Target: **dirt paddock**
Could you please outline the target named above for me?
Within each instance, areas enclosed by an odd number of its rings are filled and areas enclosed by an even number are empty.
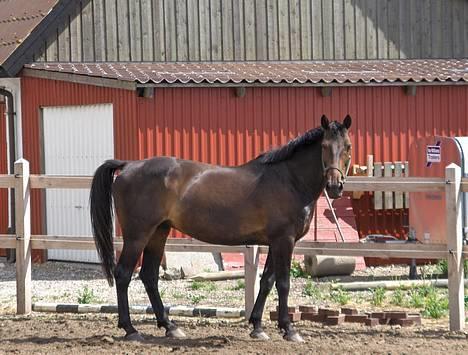
[[[183,353],[280,354],[303,354],[310,353],[331,354],[335,353],[346,354],[463,354],[468,352],[468,342],[466,332],[449,332],[446,325],[428,324],[420,327],[406,328],[383,326],[369,328],[359,325],[346,324],[335,327],[329,327],[302,322],[297,326],[306,341],[302,344],[295,344],[284,341],[272,322],[267,322],[266,329],[272,340],[266,342],[254,341],[248,337],[249,329],[244,321],[230,321],[180,318],[177,322],[188,335],[187,340],[164,339],[162,330],[157,329],[154,320],[149,316],[134,316],[134,323],[145,338],[144,343],[127,342],[122,339],[122,333],[116,326],[116,315],[107,315],[35,314],[30,316],[0,315],[0,353],[31,353],[40,354],[63,353],[91,353],[95,354],[110,353]]]

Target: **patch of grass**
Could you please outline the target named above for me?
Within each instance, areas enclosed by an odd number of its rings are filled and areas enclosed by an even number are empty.
[[[393,292],[390,303],[394,305],[398,305],[401,306],[404,304],[406,292],[401,286],[396,289]]]
[[[302,293],[306,296],[310,297],[317,301],[322,299],[323,297],[322,291],[316,283],[310,280],[308,280],[305,285]]]
[[[230,290],[235,291],[237,291],[245,289],[245,281],[243,280],[237,280],[236,284],[230,288]]]
[[[344,290],[341,286],[337,288],[333,289],[330,290],[330,296],[333,302],[338,303],[341,305],[346,305],[351,299],[351,297],[348,291]]]
[[[426,299],[433,297],[437,294],[437,292],[434,286],[430,285],[422,285],[420,286],[414,287],[408,292],[409,298],[408,305],[413,308],[422,308],[424,307],[426,303]]]
[[[217,285],[213,282],[203,281],[195,281],[195,280],[190,284],[190,288],[193,290],[197,290],[214,291],[217,289]]]
[[[374,288],[376,289],[371,290],[371,304],[375,306],[381,306],[385,300],[386,292],[385,288],[381,287]]]
[[[175,299],[181,299],[185,297],[185,295],[183,293],[176,291],[172,293],[172,297]]]
[[[298,261],[293,259],[291,263],[290,274],[292,277],[297,278],[306,278],[307,276],[305,269],[301,263],[301,262]]]
[[[190,298],[191,303],[195,305],[199,304],[202,300],[206,299],[206,297],[202,295],[192,295],[188,298]]]
[[[424,307],[423,314],[428,317],[438,319],[447,313],[448,309],[448,298],[440,295],[436,293],[432,293],[425,299],[425,303]]]
[[[443,259],[444,260],[439,260],[437,264],[436,265],[436,272],[442,275],[448,275],[448,264],[447,260]],[[464,263],[464,271],[466,275],[468,272],[468,260],[465,260]]]
[[[86,285],[81,292],[79,294],[77,300],[79,304],[90,304],[97,301],[96,297],[94,294],[93,290],[88,288]]]

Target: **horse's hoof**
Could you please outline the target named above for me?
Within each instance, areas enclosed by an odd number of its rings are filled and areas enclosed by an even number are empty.
[[[296,342],[300,343],[305,342],[303,338],[301,337],[299,333],[295,332],[291,334],[286,334],[284,335],[284,339],[288,341]]]
[[[178,328],[174,328],[176,329],[168,330],[166,332],[166,337],[178,339],[186,338],[186,334],[180,329]]]
[[[250,333],[250,337],[254,339],[261,340],[265,340],[263,341],[270,340],[270,337],[262,330],[258,331],[254,330]]]
[[[133,332],[133,333],[125,335],[124,340],[129,341],[134,341],[143,342],[144,340],[144,339],[139,332]]]

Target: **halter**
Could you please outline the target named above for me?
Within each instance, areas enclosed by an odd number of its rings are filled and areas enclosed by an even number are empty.
[[[351,155],[350,157],[347,164],[346,165],[346,170],[344,175],[343,172],[340,168],[333,166],[326,168],[322,158],[322,164],[325,177],[329,171],[332,170],[336,170],[340,173],[342,180],[343,183],[347,181],[346,180],[349,170],[351,163]]]

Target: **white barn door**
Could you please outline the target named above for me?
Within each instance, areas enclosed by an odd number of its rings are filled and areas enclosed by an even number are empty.
[[[97,105],[53,107],[44,107],[42,112],[43,122],[43,153],[44,173],[48,175],[93,175],[95,170],[105,160],[114,157],[113,112],[112,104]],[[46,226],[48,235],[92,235],[89,210],[89,189],[46,189]],[[50,249],[48,253],[48,259],[55,260],[85,262],[99,262],[97,251]]]

